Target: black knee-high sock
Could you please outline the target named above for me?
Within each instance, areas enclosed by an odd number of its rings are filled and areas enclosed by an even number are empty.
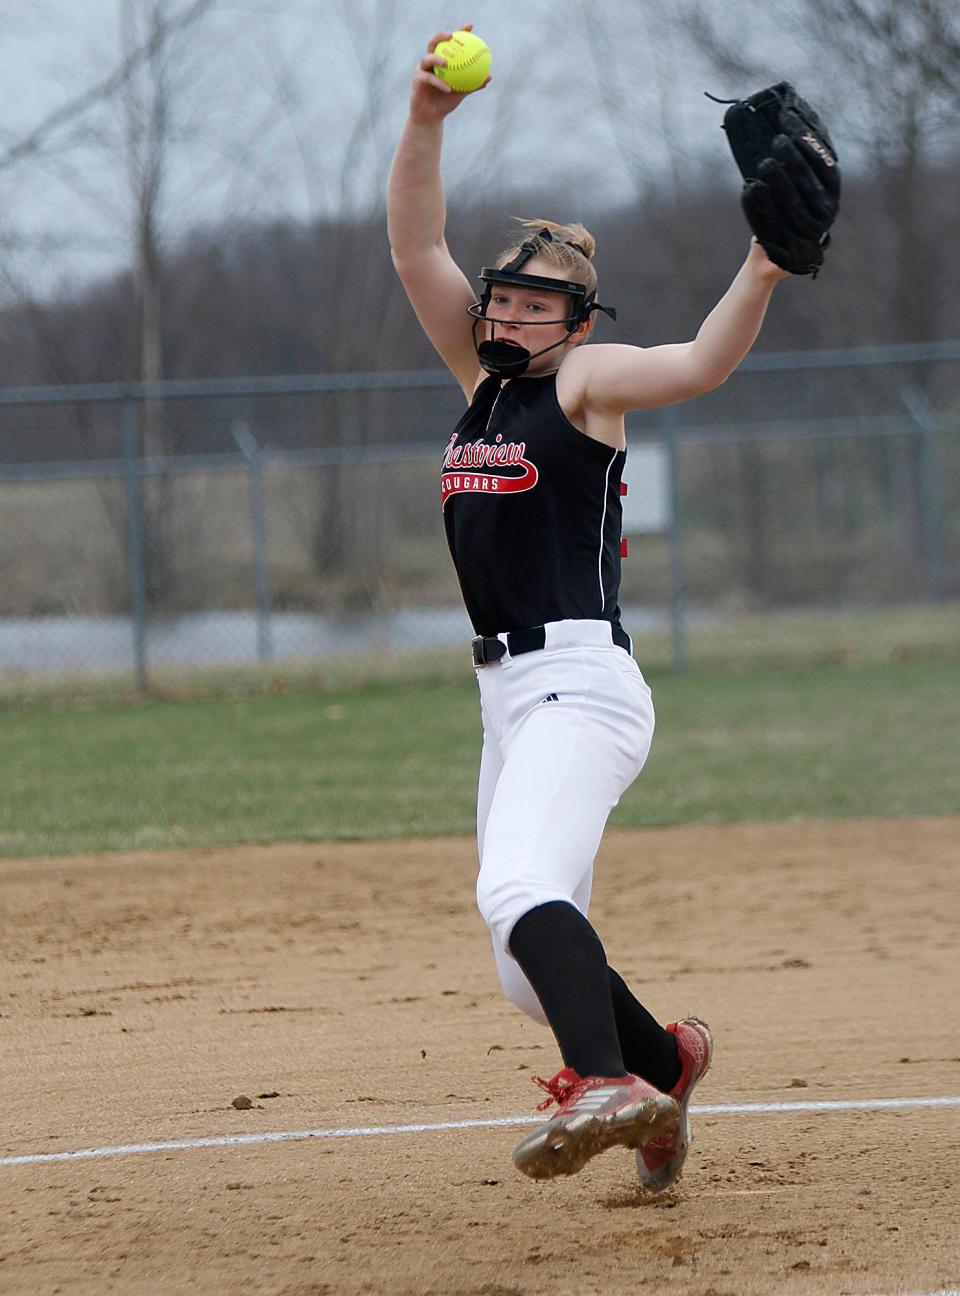
[[[511,952],[536,993],[559,1046],[565,1064],[583,1076],[625,1076],[612,1002],[606,957],[601,942],[585,917],[571,904],[559,901],[543,904],[524,914],[513,927],[509,943]]]
[[[669,1092],[679,1079],[681,1068],[674,1036],[659,1025],[649,1012],[633,995],[619,974],[612,968],[608,968],[610,991],[623,1061],[628,1071],[645,1079],[663,1092]]]

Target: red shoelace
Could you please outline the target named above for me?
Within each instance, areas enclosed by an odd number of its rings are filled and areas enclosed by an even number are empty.
[[[531,1077],[532,1081],[548,1092],[548,1098],[537,1104],[536,1111],[544,1111],[554,1103],[562,1107],[571,1097],[573,1092],[581,1082],[579,1075],[571,1068],[565,1068],[549,1080],[545,1080],[535,1075]]]

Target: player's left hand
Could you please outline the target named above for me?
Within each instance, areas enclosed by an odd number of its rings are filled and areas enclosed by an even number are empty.
[[[791,272],[782,268],[770,258],[766,250],[757,237],[753,236],[751,240],[748,258],[755,270],[762,278],[775,282],[791,277]]]

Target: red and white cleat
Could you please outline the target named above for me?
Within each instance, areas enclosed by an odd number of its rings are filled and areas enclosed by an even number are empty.
[[[694,1088],[710,1066],[713,1049],[712,1035],[706,1024],[694,1018],[686,1018],[665,1028],[675,1035],[682,1069],[680,1078],[669,1094],[679,1107],[680,1119],[672,1131],[638,1148],[636,1160],[638,1176],[644,1188],[651,1192],[660,1192],[675,1182],[680,1174],[689,1149],[691,1137],[688,1112],[690,1097]]]
[[[542,1111],[557,1101],[559,1109],[550,1120],[524,1136],[514,1149],[513,1160],[518,1170],[534,1179],[547,1179],[560,1175],[575,1174],[595,1155],[613,1146],[640,1147],[650,1140],[664,1136],[680,1117],[677,1103],[637,1076],[611,1077],[590,1076],[582,1078],[572,1068],[565,1068],[549,1081],[532,1077],[550,1096],[536,1108]]]

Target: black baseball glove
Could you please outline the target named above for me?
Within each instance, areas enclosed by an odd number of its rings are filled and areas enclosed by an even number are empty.
[[[836,150],[817,112],[785,81],[733,103],[725,114],[723,123],[734,158],[743,176],[742,205],[749,224],[771,261],[793,274],[817,275],[830,239],[829,230],[838,213],[841,184]]]

